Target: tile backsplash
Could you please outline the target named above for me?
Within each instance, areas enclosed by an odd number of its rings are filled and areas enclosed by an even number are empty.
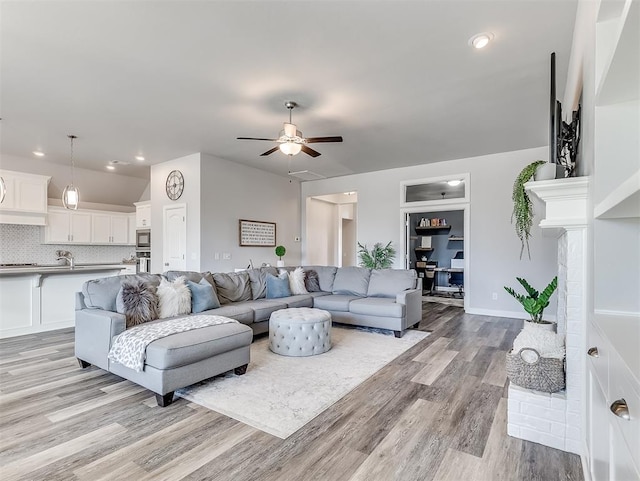
[[[98,246],[42,244],[41,226],[0,224],[0,263],[4,264],[11,263],[57,264],[55,250],[66,250],[72,253],[77,263],[118,263],[135,253],[135,246]]]

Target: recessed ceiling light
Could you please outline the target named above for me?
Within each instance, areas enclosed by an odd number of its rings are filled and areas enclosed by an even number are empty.
[[[106,168],[109,170],[113,170],[111,171],[115,170],[115,166],[111,165],[107,165]]]
[[[473,36],[469,39],[468,44],[477,49],[485,48],[494,37],[493,33],[489,32],[484,32]]]
[[[135,155],[135,160],[140,161],[145,161],[145,157],[141,155],[137,155],[136,157]]]
[[[462,181],[460,180],[451,180],[447,182],[449,186],[451,186],[453,187],[458,185],[462,183]]]
[[[45,156],[45,153],[40,151],[33,151],[33,154],[36,156],[41,157]]]

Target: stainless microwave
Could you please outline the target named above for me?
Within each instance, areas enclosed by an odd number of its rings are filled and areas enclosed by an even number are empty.
[[[146,251],[150,250],[151,246],[151,231],[148,229],[141,230],[136,230],[136,249],[140,251]]]

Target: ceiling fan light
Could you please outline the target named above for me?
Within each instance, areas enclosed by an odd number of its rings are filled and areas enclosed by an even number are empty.
[[[291,156],[296,155],[301,152],[302,146],[302,145],[298,143],[290,142],[284,142],[279,145],[279,149],[285,154]]]
[[[296,125],[295,125],[291,123],[284,123],[284,135],[288,137],[295,137],[297,132],[297,130]]]
[[[66,209],[73,210],[77,210],[79,202],[79,190],[72,184],[70,184],[65,187],[62,197],[63,204]]]

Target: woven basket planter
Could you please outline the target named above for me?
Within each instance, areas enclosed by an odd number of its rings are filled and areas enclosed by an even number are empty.
[[[511,383],[524,388],[551,393],[559,391],[565,388],[565,382],[564,359],[546,358],[541,357],[535,349],[527,348],[523,348],[517,353],[508,352],[506,355],[506,371]],[[531,363],[526,361],[522,358],[522,353],[526,351],[531,351],[536,354],[537,360]]]

